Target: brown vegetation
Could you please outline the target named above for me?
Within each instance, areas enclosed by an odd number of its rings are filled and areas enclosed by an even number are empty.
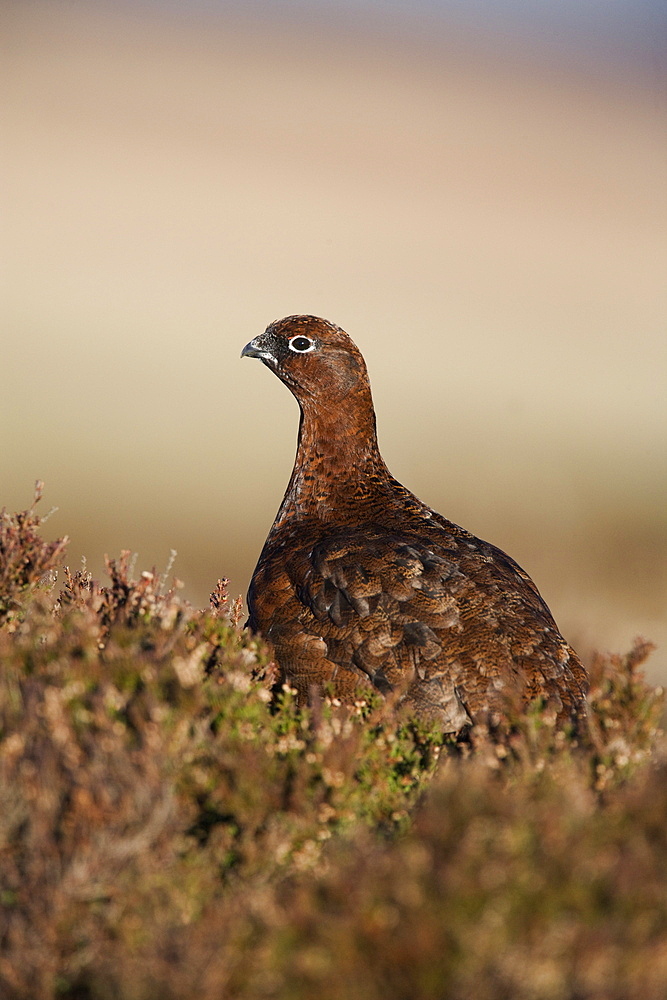
[[[34,507],[0,519],[0,995],[4,1000],[208,998],[365,998],[511,998],[515,1000],[656,1000],[667,994],[667,767],[660,730],[661,692],[645,686],[639,669],[651,646],[639,643],[626,657],[599,656],[591,666],[590,731],[585,739],[556,729],[553,717],[538,705],[496,734],[478,727],[468,744],[444,743],[438,731],[378,702],[344,706],[327,697],[299,709],[290,688],[275,690],[273,669],[261,644],[238,628],[239,609],[218,584],[208,612],[193,610],[152,571],[133,580],[127,556],[109,564],[110,584],[101,587],[84,572],[54,575],[67,541],[43,542]]]

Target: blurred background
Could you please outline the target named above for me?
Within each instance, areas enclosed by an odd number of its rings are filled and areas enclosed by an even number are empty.
[[[137,552],[137,570],[172,565],[191,602],[203,607],[219,576],[229,576],[232,594],[244,592],[292,469],[299,410],[285,387],[262,365],[239,357],[241,347],[273,320],[298,311],[320,314],[346,328],[366,357],[372,380],[383,454],[394,475],[440,512],[510,552],[533,575],[567,637],[586,655],[594,648],[623,652],[638,633],[659,643],[648,674],[667,681],[667,240],[664,9],[650,0],[553,0],[545,5],[506,0],[355,2],[81,2],[1,3],[2,295],[0,322],[0,506],[21,510],[31,503],[35,478],[46,480],[43,512],[58,507],[44,529],[47,536],[70,534],[69,565],[103,575],[104,553]]]

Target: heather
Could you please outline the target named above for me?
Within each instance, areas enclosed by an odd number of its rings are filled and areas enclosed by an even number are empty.
[[[397,707],[364,697],[348,706],[325,694],[300,709],[290,688],[280,685],[263,643],[242,630],[242,611],[220,580],[205,611],[182,600],[178,584],[151,570],[134,573],[127,552],[109,562],[103,582],[66,565],[66,539],[45,541],[38,493],[31,509],[0,518],[0,997],[7,1000],[201,998],[285,998],[299,1000],[474,998],[533,1000],[648,1000],[667,996],[667,766],[661,729],[662,693],[643,682],[641,668],[652,647],[640,641],[625,655],[598,655],[590,665],[589,724],[585,731],[562,730],[543,705],[521,714],[508,702],[506,724],[454,742]]]

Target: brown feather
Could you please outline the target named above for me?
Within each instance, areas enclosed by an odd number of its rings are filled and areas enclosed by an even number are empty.
[[[420,715],[436,719],[447,732],[458,732],[476,720],[498,711],[504,696],[514,692],[526,703],[540,696],[555,705],[560,721],[585,715],[586,674],[578,656],[561,635],[533,581],[509,556],[431,510],[391,476],[379,453],[371,392],[363,358],[344,330],[313,316],[292,316],[273,324],[245,348],[242,355],[258,357],[291,389],[301,407],[298,449],[291,479],[253,575],[248,595],[249,625],[271,643],[282,674],[305,701],[313,685],[331,684],[341,700],[353,700],[360,686],[370,685],[385,694],[396,691]]]

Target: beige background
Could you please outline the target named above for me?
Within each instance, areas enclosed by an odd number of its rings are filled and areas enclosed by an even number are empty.
[[[534,576],[567,636],[586,653],[593,647],[622,651],[639,632],[661,643],[650,672],[667,680],[666,379],[665,122],[659,87],[628,66],[569,66],[444,32],[430,40],[313,24],[161,19],[125,6],[107,14],[79,4],[26,3],[2,6],[3,254],[0,377],[0,506],[25,508],[37,476],[46,480],[45,508],[58,506],[45,531],[71,534],[70,562],[101,573],[104,552],[137,551],[137,568],[166,567],[171,547],[189,599],[202,605],[219,575],[229,575],[234,593],[244,590],[290,473],[298,409],[286,390],[261,364],[239,359],[240,348],[272,320],[293,312],[314,312],[345,326],[366,356],[374,389],[383,454],[394,474],[439,511],[510,551]]]

